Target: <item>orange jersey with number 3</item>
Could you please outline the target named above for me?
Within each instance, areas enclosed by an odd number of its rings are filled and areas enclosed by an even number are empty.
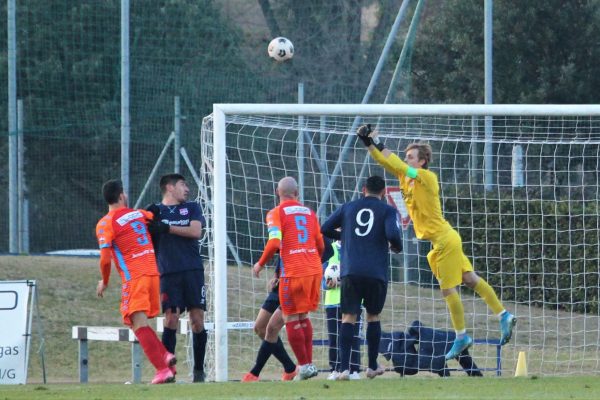
[[[153,245],[145,223],[153,218],[153,214],[144,210],[136,210],[128,208],[121,208],[116,210],[112,210],[99,221],[96,227],[96,234],[100,248],[110,248],[113,260],[121,276],[122,283],[143,276],[159,275],[157,267]]]
[[[309,208],[296,201],[286,201],[269,211],[266,220],[270,239],[280,239],[280,256],[283,264],[281,277],[300,277],[323,273],[320,255],[324,248],[324,244],[318,221],[314,212]]]

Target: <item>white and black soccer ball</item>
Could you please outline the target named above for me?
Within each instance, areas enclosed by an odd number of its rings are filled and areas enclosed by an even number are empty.
[[[291,41],[284,37],[277,37],[270,42],[268,46],[268,52],[269,56],[279,62],[287,60],[292,58],[294,54],[294,47]]]
[[[329,264],[326,268],[324,272],[324,277],[327,281],[332,280],[336,285],[339,284],[340,276],[340,266],[337,264]]]

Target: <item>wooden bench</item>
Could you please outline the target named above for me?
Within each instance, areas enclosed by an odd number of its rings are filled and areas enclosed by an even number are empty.
[[[89,364],[88,345],[88,340],[100,341],[127,342],[131,342],[132,366],[132,383],[140,383],[142,374],[142,350],[132,330],[124,327],[109,327],[87,326],[72,326],[72,338],[79,340],[79,379],[80,383],[88,383],[88,368]]]

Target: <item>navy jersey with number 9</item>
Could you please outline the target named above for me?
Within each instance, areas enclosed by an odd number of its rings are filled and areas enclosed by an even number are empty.
[[[335,230],[341,227],[341,235],[342,249],[340,258],[341,266],[341,276],[351,275],[369,277],[381,280],[387,283],[389,279],[389,245],[399,251],[402,247],[398,211],[376,197],[367,196],[360,199],[346,203],[336,210],[321,227],[323,235],[333,238],[339,235]]]

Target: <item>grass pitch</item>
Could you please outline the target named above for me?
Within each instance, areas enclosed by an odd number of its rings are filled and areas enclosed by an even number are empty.
[[[318,378],[305,382],[263,382],[244,384],[238,382],[195,384],[177,384],[154,386],[146,384],[123,385],[131,379],[130,347],[128,343],[89,342],[90,361],[89,372],[90,385],[78,385],[77,342],[71,338],[71,325],[121,326],[119,311],[119,277],[113,272],[109,289],[104,299],[98,299],[94,293],[99,276],[97,258],[30,256],[0,256],[0,280],[35,279],[38,284],[40,311],[45,337],[45,357],[47,385],[42,384],[40,361],[37,352],[40,344],[34,332],[31,349],[28,384],[19,386],[0,386],[0,399],[195,399],[199,398],[220,399],[389,399],[393,398],[414,399],[600,399],[600,380],[595,376],[580,376],[511,378],[515,361],[509,354],[517,349],[503,349],[503,360],[507,366],[501,379],[488,372],[484,378],[468,378],[458,372],[446,379],[421,373],[416,376],[402,378],[394,372],[388,372],[381,378],[351,382],[330,382],[325,380],[327,373],[321,373]],[[229,374],[230,379],[239,379],[251,364],[258,343],[252,342],[253,332],[247,332],[243,344],[236,351],[246,348],[250,358],[231,362]],[[251,281],[249,274],[239,276],[240,288],[259,291],[255,301],[238,302],[245,306],[242,316],[252,319],[264,295],[264,288],[247,287]],[[402,305],[401,314],[417,310],[423,315],[424,305],[414,303],[418,297],[411,293],[410,297],[402,295],[397,304]],[[539,318],[530,314],[528,322],[521,318],[520,323],[528,327],[528,331],[543,331],[543,326],[536,325]],[[271,362],[263,378],[277,378],[280,372],[276,364]],[[142,381],[148,383],[154,372],[145,361]],[[178,353],[181,362],[185,360],[183,337],[179,336]],[[588,370],[574,370],[564,367],[555,372],[570,374]],[[437,301],[433,305],[442,309],[434,315],[445,315],[443,302]],[[532,361],[529,366],[530,374],[538,374]],[[185,362],[180,366],[180,374],[185,374]],[[556,359],[557,365],[567,365],[564,360]],[[324,365],[322,353],[318,362]],[[232,337],[229,344],[234,345],[236,340]],[[588,362],[598,362],[591,357]],[[416,290],[410,287],[405,290]]]
[[[450,379],[412,377],[401,379],[381,379],[344,382],[331,382],[320,380],[314,380],[302,382],[262,382],[245,384],[237,382],[194,384],[175,384],[155,386],[144,384],[139,385],[107,384],[72,385],[61,384],[0,387],[0,398],[13,400],[28,399],[141,399],[145,400],[160,399],[295,399],[299,400],[320,399],[457,399],[461,400],[476,399],[517,399],[521,400],[534,399],[600,399],[600,381],[595,377],[527,378],[477,378],[458,377]]]

